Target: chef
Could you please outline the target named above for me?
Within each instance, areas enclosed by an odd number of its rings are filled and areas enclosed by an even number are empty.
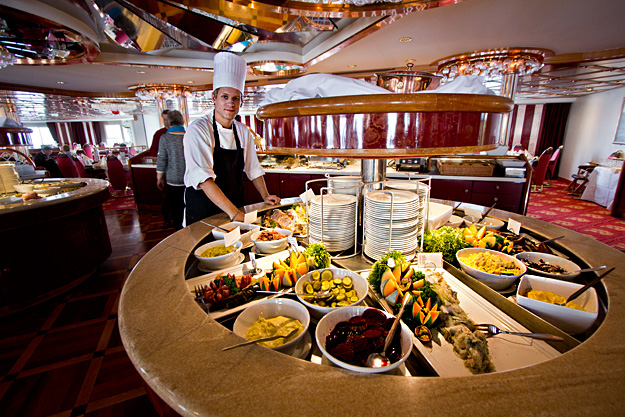
[[[184,178],[185,187],[186,226],[222,211],[226,213],[232,221],[243,221],[244,215],[239,208],[243,205],[244,190],[243,173],[246,174],[267,204],[279,204],[280,198],[268,192],[264,178],[264,172],[258,160],[254,143],[254,138],[247,126],[235,120],[240,108],[245,81],[246,67],[245,60],[234,53],[220,52],[215,57],[212,98],[215,106],[214,110],[196,120],[189,125],[183,141],[186,167]]]

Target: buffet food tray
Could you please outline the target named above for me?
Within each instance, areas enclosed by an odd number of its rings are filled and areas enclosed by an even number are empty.
[[[237,276],[250,274],[252,267],[251,262],[246,262],[223,269],[205,274],[185,281],[189,291],[193,296],[195,286],[207,284],[214,279],[229,274],[233,274]],[[214,311],[208,314],[215,320],[237,313],[254,304],[262,300],[281,296],[277,294],[255,299],[242,305],[228,309]],[[290,253],[287,249],[273,254],[262,257],[257,259],[257,267],[264,271],[263,273],[272,269],[273,262],[281,259],[285,259]],[[292,288],[287,288],[282,290],[283,293],[292,292]],[[255,275],[256,278],[261,275]]]
[[[491,360],[495,367],[495,372],[502,372],[537,364],[558,357],[561,353],[544,341],[518,336],[501,334],[487,339]],[[531,332],[529,330],[472,290],[444,269],[427,270],[416,268],[428,275],[434,272],[442,274],[448,285],[456,292],[462,308],[475,323],[489,323],[508,330],[519,332]],[[414,337],[413,346],[440,377],[453,377],[474,375],[464,365],[463,360],[454,353],[453,346],[445,340],[439,332],[434,332],[434,338],[430,344],[424,344]],[[370,288],[369,295],[373,298],[388,312],[393,314],[393,308],[374,291]],[[360,273],[366,278],[370,272]]]

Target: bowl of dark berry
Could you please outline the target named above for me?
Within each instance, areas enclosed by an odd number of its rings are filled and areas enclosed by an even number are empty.
[[[578,276],[580,272],[574,273],[570,273],[568,272],[580,270],[580,268],[577,264],[569,260],[559,256],[537,252],[521,252],[516,255],[516,258],[522,261],[526,266],[528,270],[535,274],[546,276],[553,278],[569,281]]]
[[[380,310],[363,306],[340,307],[325,315],[318,323],[316,329],[316,338],[317,344],[322,352],[332,363],[349,370],[365,373],[376,373],[392,371],[406,361],[412,350],[412,332],[402,321],[389,347],[385,353],[391,362],[388,366],[376,368],[366,366],[367,357],[372,353],[383,351],[386,336],[391,328],[395,317],[390,314]]]

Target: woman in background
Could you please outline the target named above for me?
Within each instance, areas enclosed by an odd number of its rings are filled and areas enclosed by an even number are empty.
[[[164,219],[163,228],[172,227],[179,231],[183,226],[185,185],[184,184],[185,163],[183,147],[183,139],[185,132],[183,115],[178,110],[174,110],[167,113],[169,128],[160,138],[157,159],[157,187],[163,192],[162,207],[162,212]]]

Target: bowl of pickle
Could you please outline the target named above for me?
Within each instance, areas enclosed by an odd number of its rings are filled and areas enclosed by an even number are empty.
[[[312,316],[318,319],[322,317],[326,314],[340,307],[353,306],[361,304],[367,295],[368,289],[368,284],[365,278],[358,274],[345,269],[333,268],[327,268],[312,271],[300,277],[296,283],[295,288],[295,293],[304,306],[306,306]]]

